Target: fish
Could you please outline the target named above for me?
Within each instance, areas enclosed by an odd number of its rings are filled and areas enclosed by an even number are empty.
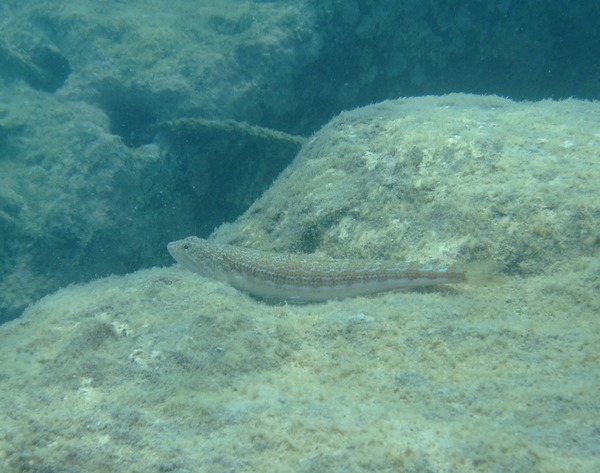
[[[437,267],[412,263],[365,260],[325,259],[312,255],[261,251],[232,245],[217,244],[208,240],[192,236],[181,240],[170,242],[167,248],[172,257],[185,268],[195,273],[230,285],[257,298],[272,302],[284,302],[294,304],[301,304],[353,297],[389,291],[442,284],[459,283],[466,280],[465,271],[457,267]]]

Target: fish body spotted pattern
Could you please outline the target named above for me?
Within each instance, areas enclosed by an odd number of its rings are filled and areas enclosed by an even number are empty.
[[[465,272],[455,268],[438,268],[410,263],[378,261],[322,259],[309,255],[285,254],[247,249],[230,245],[220,245],[192,236],[168,244],[168,250],[175,260],[189,270],[228,284],[240,290],[262,299],[301,304],[414,287],[461,282],[465,280]]]

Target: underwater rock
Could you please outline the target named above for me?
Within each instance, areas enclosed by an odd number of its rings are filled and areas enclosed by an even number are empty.
[[[287,251],[312,252],[317,250],[339,258],[363,257],[448,264],[482,260],[496,261],[505,266],[505,273],[524,276],[549,271],[577,258],[594,256],[599,249],[598,220],[600,213],[599,170],[592,157],[600,155],[600,145],[595,127],[599,103],[574,100],[530,102],[517,102],[493,96],[452,94],[386,101],[340,114],[310,139],[292,165],[286,169],[269,190],[234,223],[217,229],[215,237],[222,243]]]
[[[445,289],[399,292],[300,306],[264,304],[227,285],[176,267],[150,269],[67,287],[31,305],[20,319],[0,325],[0,381],[0,468],[4,471],[151,471],[444,471],[596,471],[599,457],[600,433],[593,412],[600,410],[598,364],[600,354],[598,229],[598,137],[594,128],[599,104],[573,100],[518,104],[502,98],[456,95],[395,100],[341,114],[308,141],[295,161],[238,222],[220,227],[216,239],[236,241],[245,246],[386,259],[389,255],[443,262],[496,259],[506,266],[506,276],[485,282],[473,281]],[[172,124],[174,136],[199,136],[210,128],[244,136],[245,125],[186,121]],[[156,173],[139,183],[144,187],[164,177],[165,155],[121,155],[122,166],[155,164]],[[128,250],[151,237],[133,227],[125,237],[117,230],[115,240]],[[18,198],[2,193],[3,210],[9,219],[20,210]],[[160,201],[151,209],[172,211],[174,227],[185,211]]]
[[[35,89],[52,93],[62,86],[70,74],[71,68],[68,60],[56,47],[46,44],[35,46],[32,51],[28,54],[19,51],[6,42],[0,39],[0,70],[6,76],[11,76],[20,78],[26,81],[29,85]]]

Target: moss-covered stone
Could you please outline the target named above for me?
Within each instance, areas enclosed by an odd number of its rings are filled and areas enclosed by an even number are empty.
[[[216,233],[221,240],[247,246],[307,252],[320,251],[336,257],[361,257],[448,263],[490,260],[502,263],[507,273],[522,276],[555,271],[580,257],[593,257],[599,250],[598,216],[600,212],[600,195],[596,184],[600,178],[593,157],[600,153],[600,142],[594,138],[598,103],[576,101],[513,102],[503,98],[452,94],[447,96],[400,99],[342,113],[313,137],[294,162],[264,195],[236,223],[222,226]]]

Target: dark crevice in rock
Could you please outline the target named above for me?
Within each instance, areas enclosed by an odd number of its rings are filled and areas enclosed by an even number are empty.
[[[21,51],[10,44],[0,39],[0,70],[5,77],[22,79],[35,89],[47,92],[52,93],[62,86],[70,74],[71,70],[70,64],[66,57],[55,47],[50,45],[39,45],[34,47],[29,54]]]
[[[126,87],[114,81],[105,81],[98,87],[100,94],[98,103],[110,119],[110,131],[121,138],[128,147],[137,147],[152,142],[154,135],[151,128],[157,122],[157,114],[153,104],[156,100],[149,91],[134,87]]]
[[[186,220],[196,223],[185,231],[190,234],[207,235],[218,225],[225,221],[232,221],[242,213],[267,189],[282,170],[291,162],[303,143],[303,138],[268,129],[230,120],[180,119],[158,125],[158,141],[177,161],[180,174],[179,191],[182,197],[192,204],[193,215]]]

